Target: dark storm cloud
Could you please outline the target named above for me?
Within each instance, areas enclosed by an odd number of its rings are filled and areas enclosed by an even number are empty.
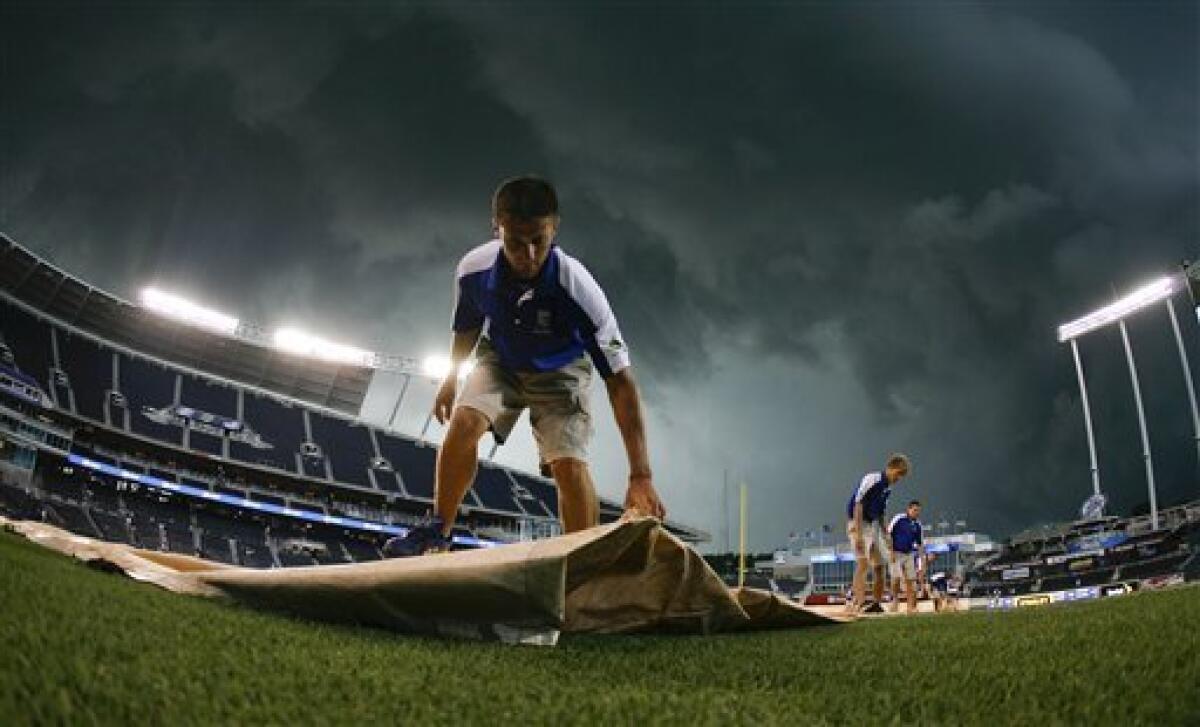
[[[753,14],[706,8],[686,17],[649,10],[618,22],[602,11],[571,25],[558,17],[532,30],[562,62],[539,65],[516,44],[498,49],[501,70],[530,72],[547,89],[573,81],[620,111],[609,113],[542,94],[516,98],[565,154],[594,154],[589,170],[607,171],[607,159],[620,168],[598,194],[647,224],[671,216],[666,236],[685,265],[709,269],[714,286],[737,313],[726,341],[753,340],[755,350],[808,360],[821,358],[814,335],[832,326],[853,355],[848,364],[874,397],[878,424],[910,425],[899,443],[919,453],[938,500],[979,513],[1012,513],[1012,523],[1049,509],[1064,514],[1084,490],[1082,423],[1067,415],[1073,395],[1068,365],[1052,342],[1055,323],[1106,298],[1111,280],[1130,286],[1196,249],[1196,109],[1178,105],[1180,93],[1194,100],[1196,54],[1171,17],[1155,18],[1178,45],[1153,52],[1172,61],[1131,76],[1071,29],[987,9],[935,6],[883,11],[873,5],[869,12],[774,8]],[[1193,487],[1185,438],[1173,437],[1157,453],[1177,498]],[[1111,467],[1116,490],[1140,477],[1131,456]],[[1181,421],[1179,400],[1155,412],[1161,421]],[[1004,485],[963,488],[985,471]],[[1101,390],[1119,391],[1120,382],[1102,378]]]
[[[544,5],[470,6],[428,9],[308,6],[287,11],[227,6],[70,11],[19,5],[5,11],[3,95],[4,159],[0,223],[10,233],[102,284],[124,291],[156,275],[217,294],[241,313],[262,319],[282,310],[362,343],[413,354],[443,343],[451,266],[463,250],[487,236],[487,198],[499,177],[527,171],[546,172],[560,184],[564,204],[563,245],[588,263],[612,299],[661,419],[670,423],[666,452],[727,451],[766,492],[763,544],[797,524],[808,527],[837,515],[825,493],[791,490],[758,442],[817,417],[840,422],[839,452],[798,441],[816,481],[844,483],[873,462],[858,446],[910,448],[932,498],[986,527],[1011,528],[1039,517],[1063,517],[1087,491],[1084,445],[1069,357],[1053,340],[1054,325],[1187,255],[1197,255],[1197,65],[1195,7],[1039,6],[598,6],[559,11]],[[1163,499],[1183,496],[1194,479],[1168,346],[1147,345],[1144,366],[1164,381],[1151,397],[1162,440]],[[1105,453],[1127,450],[1128,386],[1107,339],[1087,348],[1100,392]],[[1137,502],[1140,459],[1133,452],[1102,463],[1123,508]],[[818,380],[862,389],[870,408],[858,425],[833,412]],[[739,411],[727,368],[743,370],[747,391],[769,387],[776,412]],[[705,414],[677,396],[715,382],[732,389],[705,393],[727,409]],[[733,418],[745,426],[704,439],[688,420],[705,416]],[[682,513],[711,524],[713,513],[680,488]],[[1154,344],[1161,331],[1139,322],[1136,333]]]

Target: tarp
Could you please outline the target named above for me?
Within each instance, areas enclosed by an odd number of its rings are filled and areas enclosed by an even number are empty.
[[[627,520],[553,538],[484,549],[355,564],[263,569],[236,567],[182,555],[140,549],[79,536],[44,523],[0,520],[1,524],[47,547],[175,592],[214,598],[225,598],[264,609],[282,611],[324,621],[372,625],[407,632],[548,645],[556,643],[560,633],[614,633],[659,632],[704,634],[754,629],[797,628],[843,622],[842,617],[815,612],[769,591],[728,588],[697,553],[650,518]]]

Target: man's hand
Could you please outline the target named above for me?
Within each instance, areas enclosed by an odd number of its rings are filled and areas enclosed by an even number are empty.
[[[639,393],[630,368],[626,367],[607,378],[605,382],[617,425],[623,439],[629,461],[630,472],[629,485],[625,500],[626,513],[665,519],[666,511],[653,485],[647,448]]]
[[[457,384],[457,377],[453,371],[443,382],[436,393],[434,402],[433,413],[439,424],[444,425],[449,421],[456,396]]]
[[[624,504],[626,512],[642,516],[652,516],[661,520],[665,518],[666,511],[653,485],[651,477],[647,475],[631,475]]]

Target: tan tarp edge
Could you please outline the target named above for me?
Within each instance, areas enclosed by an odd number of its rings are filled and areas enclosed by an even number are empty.
[[[0,519],[0,524],[48,547],[84,560],[110,565],[133,578],[177,592],[208,597],[225,597],[260,608],[283,611],[319,620],[375,625],[400,631],[540,644],[555,644],[559,632],[621,633],[640,632],[708,633],[751,629],[794,628],[842,622],[840,617],[820,614],[763,590],[730,590],[696,552],[649,518],[628,520],[546,540],[415,558],[352,564],[263,570],[231,566],[182,555],[149,551],[85,538],[42,523]]]

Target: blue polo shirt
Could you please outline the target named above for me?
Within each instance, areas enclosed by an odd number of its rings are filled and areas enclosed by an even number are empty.
[[[554,245],[537,277],[527,281],[517,279],[512,273],[502,252],[502,241],[494,239],[469,251],[459,263],[456,276],[453,330],[460,333],[481,327],[504,367],[514,371],[543,372],[561,369],[587,352],[601,376],[607,378],[630,365],[629,355],[615,317],[603,292],[590,273],[583,265]]]
[[[860,502],[863,504],[863,522],[875,522],[882,519],[886,510],[886,504],[891,491],[883,471],[877,471],[866,474],[862,479],[849,500],[847,507],[847,519],[853,519],[855,505]]]
[[[897,553],[912,554],[923,542],[923,532],[921,522],[903,513],[894,516],[889,526],[892,550]]]

